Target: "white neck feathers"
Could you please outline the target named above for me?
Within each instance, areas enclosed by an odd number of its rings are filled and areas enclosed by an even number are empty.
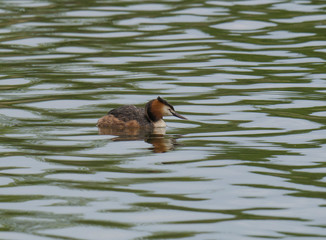
[[[154,127],[157,128],[165,128],[166,126],[166,124],[163,119],[161,119],[155,122],[153,122]]]

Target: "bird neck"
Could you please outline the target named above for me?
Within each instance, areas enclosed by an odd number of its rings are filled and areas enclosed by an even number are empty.
[[[163,119],[161,119],[155,122],[153,122],[153,126],[156,128],[165,128],[166,126],[166,124]]]

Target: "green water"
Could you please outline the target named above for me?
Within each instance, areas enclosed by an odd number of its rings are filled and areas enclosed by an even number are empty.
[[[324,1],[250,0],[236,1],[138,1],[9,0],[0,2],[0,128],[0,240],[41,240],[67,239],[71,240],[132,239],[249,239],[324,239],[326,235],[325,223],[326,205],[325,123],[326,111],[325,105],[326,82],[325,64],[326,42],[325,34],[326,20]],[[143,135],[131,137],[99,134],[95,122],[109,110],[127,103],[141,106],[158,95],[167,99],[188,121],[175,118],[165,118],[168,125],[165,136]]]

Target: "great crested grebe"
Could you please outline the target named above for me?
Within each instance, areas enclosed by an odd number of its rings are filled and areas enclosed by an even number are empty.
[[[97,125],[100,128],[114,128],[118,129],[129,128],[162,128],[166,127],[166,124],[163,120],[163,116],[175,116],[182,119],[188,119],[183,116],[179,114],[175,111],[173,106],[171,105],[165,100],[160,97],[156,97],[158,98],[150,101],[145,105],[145,108],[140,108],[133,105],[125,105],[118,108],[110,110],[108,114],[102,117],[98,120]]]

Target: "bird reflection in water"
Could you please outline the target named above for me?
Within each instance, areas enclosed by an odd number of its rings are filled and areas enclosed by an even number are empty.
[[[112,135],[117,136],[112,139],[114,141],[129,141],[142,140],[152,145],[151,150],[156,153],[162,153],[170,151],[174,149],[177,144],[175,136],[167,135],[165,133],[165,128],[143,129],[136,128],[122,129],[100,128],[98,128],[99,134],[104,135]]]

